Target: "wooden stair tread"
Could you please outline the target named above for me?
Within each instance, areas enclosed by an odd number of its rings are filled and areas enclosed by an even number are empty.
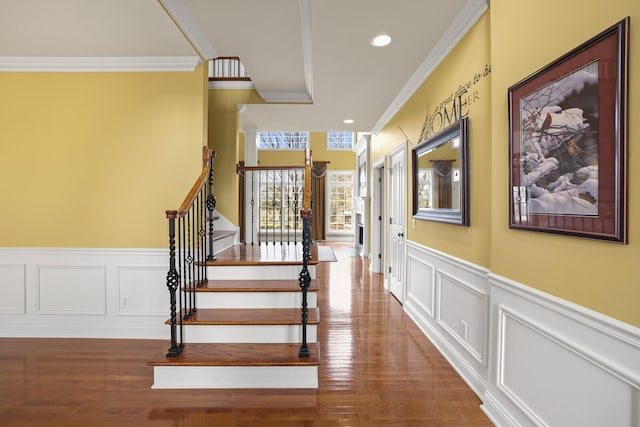
[[[190,318],[183,320],[183,325],[300,325],[301,321],[301,308],[283,308],[281,309],[198,309]],[[316,325],[320,323],[320,313],[318,308],[308,308],[308,325]],[[170,324],[170,319],[164,323]]]
[[[298,279],[285,279],[255,280],[208,280],[204,286],[195,289],[196,292],[287,292],[296,291],[301,292]],[[310,283],[309,292],[317,292],[319,289],[319,279],[312,279]]]
[[[293,244],[279,244],[263,243],[254,245],[248,244],[237,244],[232,246],[217,253],[215,261],[206,261],[206,266],[239,266],[276,265],[302,265],[302,250],[301,243]],[[311,248],[311,258],[307,264],[314,265],[318,264],[317,245],[313,244]]]
[[[176,357],[166,357],[166,351],[157,353],[155,357],[146,364],[150,366],[319,366],[319,348],[317,343],[309,343],[310,357],[299,357],[300,343],[226,343],[202,344],[190,343],[185,345],[180,355]]]

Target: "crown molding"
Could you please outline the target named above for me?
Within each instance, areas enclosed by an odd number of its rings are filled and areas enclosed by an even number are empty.
[[[204,61],[215,58],[219,55],[216,50],[211,44],[189,11],[184,0],[159,0],[159,2],[167,14],[182,33],[183,35]]]
[[[259,95],[263,98],[265,102],[270,103],[312,103],[312,100],[308,93],[304,92],[263,92],[258,90]]]
[[[378,134],[391,119],[410,98],[415,92],[444,59],[460,40],[478,20],[485,12],[488,8],[488,0],[469,0],[453,22],[440,39],[434,48],[428,55],[400,92],[378,120],[372,130],[372,134]]]
[[[0,72],[158,72],[193,71],[203,62],[197,57],[0,57]]]
[[[311,101],[313,98],[313,73],[312,50],[311,23],[310,0],[299,0],[299,12],[301,32],[302,53],[305,84],[308,96]]]

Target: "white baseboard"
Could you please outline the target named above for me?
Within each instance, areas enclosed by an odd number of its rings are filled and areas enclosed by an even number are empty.
[[[640,426],[640,329],[492,273],[485,268],[408,241],[405,310],[481,399],[483,412],[498,426]]]

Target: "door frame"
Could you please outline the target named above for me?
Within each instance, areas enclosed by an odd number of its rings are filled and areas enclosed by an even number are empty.
[[[373,273],[382,273],[386,279],[386,252],[385,248],[386,240],[386,226],[387,220],[386,203],[386,160],[384,157],[372,165],[371,203],[372,206],[370,223],[371,225],[371,254],[370,271]]]

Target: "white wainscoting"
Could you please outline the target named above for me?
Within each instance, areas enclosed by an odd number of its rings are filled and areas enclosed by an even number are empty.
[[[416,323],[439,349],[475,392],[481,397],[487,387],[488,364],[489,288],[487,280],[488,270],[413,242],[407,242],[406,293],[405,310]]]
[[[612,319],[582,307],[541,292],[500,276],[490,274],[491,296],[491,358],[489,387],[483,399],[485,411],[498,425],[591,427],[612,426],[640,427],[640,329]]]
[[[168,251],[162,249],[5,248],[0,249],[0,337],[52,337],[168,339],[169,331],[164,322],[169,316],[169,298],[166,282]]]
[[[640,329],[492,273],[486,269],[412,242],[407,242],[407,294],[404,309],[437,347],[483,401],[482,409],[497,426],[625,427],[640,427]]]

